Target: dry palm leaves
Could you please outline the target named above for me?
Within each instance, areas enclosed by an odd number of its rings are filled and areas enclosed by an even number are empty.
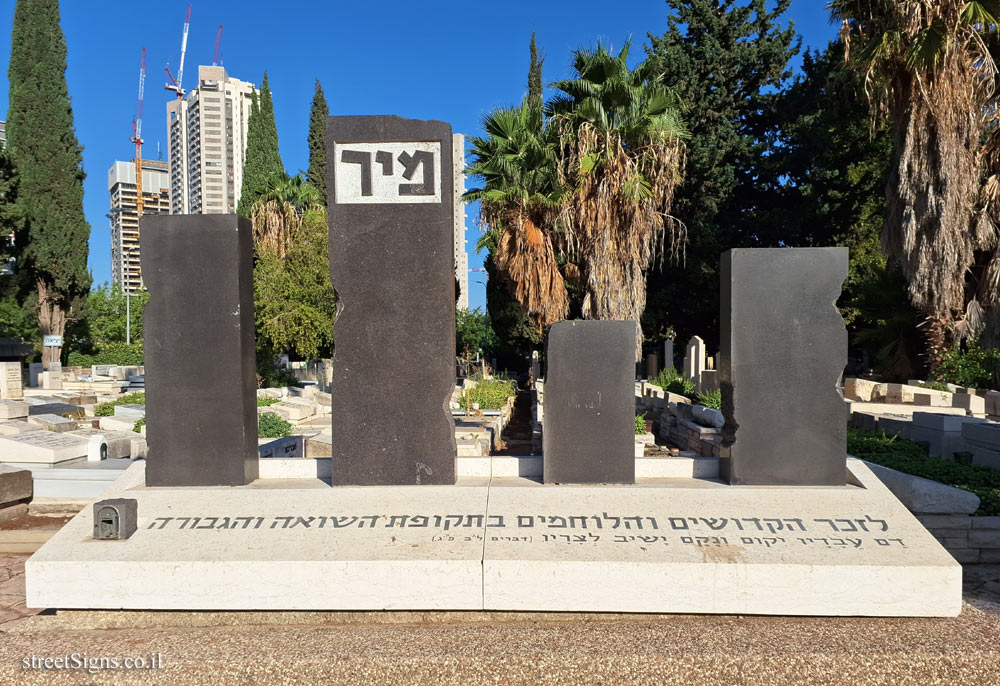
[[[888,118],[894,131],[894,149],[887,189],[887,216],[882,238],[885,252],[900,264],[907,279],[912,302],[929,316],[925,330],[930,360],[937,359],[948,339],[973,335],[983,322],[995,322],[1000,270],[996,219],[1000,214],[1000,164],[1000,141],[997,137],[996,67],[988,42],[996,43],[996,2],[958,0],[836,0],[829,5],[842,22],[847,57],[863,71],[874,118]],[[978,267],[984,252],[991,255],[985,268]]]

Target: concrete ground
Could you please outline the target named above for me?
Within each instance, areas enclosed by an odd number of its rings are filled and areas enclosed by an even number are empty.
[[[817,686],[849,684],[974,686],[1000,684],[1000,567],[966,567],[966,604],[962,615],[953,619],[792,618],[785,617],[507,613],[350,613],[68,612],[36,614],[23,606],[23,563],[27,556],[0,557],[0,685],[119,684],[219,685],[238,684],[450,684],[469,686],[484,684],[690,684],[700,686]],[[28,669],[25,665],[76,654],[77,662],[140,657],[163,666],[144,670]]]

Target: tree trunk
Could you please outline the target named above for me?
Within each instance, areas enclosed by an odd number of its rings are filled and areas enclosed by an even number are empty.
[[[947,347],[953,340],[974,333],[966,320],[970,303],[967,279],[975,260],[974,251],[996,248],[990,222],[979,221],[978,203],[981,184],[980,137],[984,128],[976,91],[978,76],[962,50],[953,50],[933,77],[917,79],[907,75],[897,77],[894,89],[894,147],[886,193],[887,213],[882,239],[887,256],[898,261],[907,279],[910,298],[914,305],[927,316],[930,323],[923,328],[931,368],[940,357],[941,347]]]
[[[64,336],[66,320],[66,313],[59,299],[44,280],[40,279],[36,282],[38,286],[39,310],[38,315],[40,332],[42,336],[51,335]],[[51,360],[61,361],[61,347],[45,350],[43,354],[43,369],[49,370]]]

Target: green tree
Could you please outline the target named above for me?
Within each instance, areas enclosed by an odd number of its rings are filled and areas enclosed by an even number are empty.
[[[65,349],[69,351],[66,359],[69,364],[84,366],[95,364],[141,364],[143,357],[143,314],[150,295],[144,291],[138,291],[127,298],[120,286],[105,283],[90,291],[83,308],[82,317],[66,328]]]
[[[487,315],[478,308],[471,309],[456,309],[456,355],[469,355],[473,357],[478,351],[485,356],[490,356],[495,353],[496,337],[492,329]]]
[[[541,348],[544,339],[543,330],[536,326],[521,304],[512,294],[513,287],[505,276],[496,267],[492,254],[488,254],[484,262],[487,275],[486,291],[487,311],[491,327],[497,338],[494,352],[499,368],[518,369],[525,367],[532,351]]]
[[[834,19],[842,22],[846,58],[862,72],[875,120],[889,123],[893,144],[886,194],[887,210],[882,242],[889,257],[899,264],[907,280],[910,299],[925,316],[926,352],[933,371],[953,342],[975,334],[986,324],[985,342],[995,344],[1000,338],[1000,239],[995,228],[1000,216],[1000,132],[997,127],[997,34],[1000,5],[992,0],[923,0],[901,3],[890,0],[835,0],[829,3]]]
[[[919,317],[906,296],[905,281],[897,268],[887,264],[878,239],[884,222],[885,202],[884,190],[893,143],[885,126],[872,127],[861,76],[843,62],[843,45],[838,40],[821,53],[805,52],[801,74],[778,98],[775,110],[780,133],[769,157],[761,165],[761,178],[771,184],[766,201],[751,209],[762,234],[792,246],[846,246],[850,249],[849,271],[839,305],[846,322],[853,352],[869,359],[885,380],[902,381],[923,376],[925,370],[920,348]]]
[[[566,189],[559,215],[559,233],[566,257],[578,264],[584,295],[581,314],[587,319],[640,321],[646,302],[646,272],[652,265],[658,250],[677,257],[685,241],[683,227],[670,216],[675,189],[682,179],[687,133],[680,119],[680,102],[673,91],[657,81],[662,68],[654,57],[631,69],[627,65],[630,43],[626,43],[622,50],[612,55],[599,44],[596,49],[574,51],[574,78],[552,84],[563,93],[550,101],[551,127],[559,134],[559,176]],[[642,332],[637,326],[637,360],[641,352]]]
[[[745,215],[760,202],[759,166],[769,153],[768,140],[776,133],[775,96],[791,73],[787,64],[798,49],[793,30],[778,23],[790,0],[777,0],[770,11],[766,0],[669,0],[668,28],[662,37],[651,36],[647,53],[659,61],[663,83],[674,89],[685,106],[684,116],[689,132],[684,179],[675,193],[672,214],[686,225],[688,239],[683,266],[651,271],[647,284],[648,293],[644,328],[651,337],[661,337],[673,325],[681,341],[697,333],[713,346],[718,340],[719,286],[719,256],[730,247],[753,247],[773,244],[757,236],[757,228]]]
[[[318,192],[323,205],[327,205],[327,175],[326,166],[327,154],[325,133],[329,111],[321,85],[317,78],[315,85],[315,90],[311,108],[308,136],[309,156],[309,164],[307,172],[307,180]]]
[[[283,258],[266,246],[258,246],[254,278],[255,313],[258,347],[266,351],[283,351],[308,359],[328,355],[333,344],[333,325],[336,303],[329,270],[329,235],[325,208],[319,206],[305,210],[292,238],[288,252]]]
[[[86,312],[86,320],[90,341],[98,348],[114,343],[125,343],[129,337],[134,342],[143,340],[143,316],[145,307],[149,300],[149,293],[141,290],[128,297],[119,285],[105,283],[91,291],[87,299]]]
[[[18,0],[15,7],[9,68],[9,108],[7,118],[8,147],[18,174],[17,213],[22,223],[16,237],[21,257],[21,265],[37,296],[39,330],[42,335],[63,335],[67,322],[76,318],[92,281],[87,266],[90,227],[84,217],[82,151],[75,134],[73,116],[65,78],[67,49],[61,28],[58,0]]]
[[[252,93],[251,111],[247,125],[247,141],[242,189],[237,211],[241,216],[250,217],[252,209],[258,198],[266,192],[275,176],[282,177],[287,176],[279,152],[277,131],[268,76],[265,72],[260,90]]]

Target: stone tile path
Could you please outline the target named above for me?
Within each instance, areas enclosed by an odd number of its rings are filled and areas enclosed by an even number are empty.
[[[24,563],[30,555],[5,554],[0,556],[0,627],[9,622],[36,614],[41,610],[29,609],[25,606],[25,588]]]

